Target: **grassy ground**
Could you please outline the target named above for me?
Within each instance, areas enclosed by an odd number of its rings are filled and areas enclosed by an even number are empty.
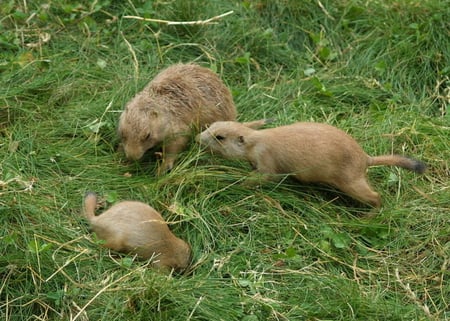
[[[0,316],[7,320],[450,320],[450,226],[449,222],[450,90],[450,4],[448,0],[401,1],[326,0],[224,1],[218,0],[154,1],[24,1],[4,0],[0,6]],[[247,164],[220,159],[201,152],[196,144],[183,154],[174,171],[157,179],[153,159],[130,165],[117,150],[116,122],[124,104],[162,68],[176,62],[194,61],[215,70],[232,90],[242,121],[266,117],[276,118],[274,126],[302,120],[325,122],[340,127],[353,135],[369,154],[403,153],[428,162],[429,170],[423,177],[395,168],[378,167],[370,169],[368,177],[382,195],[383,207],[377,216],[368,216],[372,211],[325,186],[306,186],[290,181],[250,189],[240,183],[250,170]],[[162,213],[175,233],[193,246],[193,265],[187,275],[164,275],[147,268],[147,263],[103,250],[80,215],[82,196],[88,190],[97,191],[108,205],[127,198],[148,202]],[[176,21],[203,20],[232,10],[230,14],[209,25],[175,26],[123,17],[127,15]]]

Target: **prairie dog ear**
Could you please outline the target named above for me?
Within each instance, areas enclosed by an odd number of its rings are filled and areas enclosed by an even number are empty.
[[[241,123],[245,126],[253,129],[257,129],[269,123],[273,122],[273,119],[262,119],[254,121]]]
[[[238,136],[238,143],[239,145],[243,145],[245,142],[244,136],[240,135],[242,136]]]

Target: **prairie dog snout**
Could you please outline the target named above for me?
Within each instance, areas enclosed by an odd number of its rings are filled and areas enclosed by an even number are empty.
[[[418,173],[423,173],[426,167],[424,163],[410,158],[396,155],[368,156],[351,136],[338,128],[325,124],[317,123],[301,122],[279,127],[259,130],[255,129],[264,124],[264,120],[247,123],[241,123],[230,121],[220,121],[213,124],[199,135],[198,141],[203,145],[227,158],[243,159],[249,161],[256,171],[273,176],[277,174],[289,174],[303,182],[330,184],[358,200],[376,207],[381,207],[381,199],[378,193],[372,190],[366,178],[366,171],[369,166],[382,165],[390,165],[402,167]]]
[[[84,202],[84,215],[88,220],[93,230],[99,238],[105,241],[104,246],[118,252],[137,254],[140,258],[147,259],[154,257],[153,265],[158,268],[172,268],[180,271],[185,269],[189,264],[191,253],[190,246],[184,241],[175,236],[169,229],[166,223],[160,214],[154,209],[145,203],[134,201],[124,201],[114,205],[99,216],[95,216],[95,211],[97,200],[96,194],[92,193],[88,193],[85,197]]]
[[[118,132],[127,158],[134,160],[140,160],[146,151],[158,145],[162,145],[162,163],[159,170],[160,173],[170,170],[173,166],[178,154],[186,148],[193,130],[199,132],[213,122],[223,120],[234,120],[236,116],[236,109],[230,91],[215,73],[208,69],[195,64],[175,64],[160,72],[145,88],[129,101],[119,119]]]

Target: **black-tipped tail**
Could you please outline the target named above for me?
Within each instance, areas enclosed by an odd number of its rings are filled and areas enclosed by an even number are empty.
[[[422,174],[426,171],[427,167],[427,165],[423,162],[418,160],[412,159],[412,160],[414,163],[414,165],[412,169],[411,170],[417,173]]]
[[[390,166],[396,166],[404,168],[413,171],[417,173],[424,173],[426,169],[426,164],[418,160],[412,158],[396,155],[380,155],[382,156],[369,157],[369,166],[385,165]]]

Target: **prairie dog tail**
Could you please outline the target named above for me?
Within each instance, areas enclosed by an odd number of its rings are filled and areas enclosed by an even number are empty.
[[[97,198],[96,194],[92,192],[87,192],[84,199],[84,211],[83,213],[85,217],[89,220],[90,220],[95,217],[95,212],[97,200]]]
[[[254,121],[247,122],[241,123],[245,126],[253,129],[257,129],[267,124],[273,123],[275,119],[271,118],[269,119],[262,119]]]
[[[380,155],[382,156],[369,157],[368,166],[386,165],[391,166],[396,166],[404,168],[415,172],[420,174],[425,172],[426,168],[426,164],[420,161],[410,158],[402,156],[396,155]]]

